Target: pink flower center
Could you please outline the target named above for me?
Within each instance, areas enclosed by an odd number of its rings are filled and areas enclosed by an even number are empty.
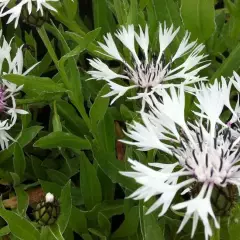
[[[4,111],[6,104],[5,93],[5,89],[2,87],[0,87],[0,113],[4,112]]]

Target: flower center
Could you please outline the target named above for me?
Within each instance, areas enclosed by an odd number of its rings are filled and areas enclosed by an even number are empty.
[[[0,87],[0,113],[4,112],[5,108],[6,104],[7,105],[5,97],[5,89],[2,87]]]
[[[220,134],[216,133],[217,137],[213,138],[207,133],[205,131],[204,137],[201,130],[195,129],[191,134],[195,145],[190,141],[184,137],[181,143],[182,147],[178,150],[174,150],[182,159],[181,165],[187,170],[192,172],[193,176],[200,182],[206,182],[213,183],[224,188],[227,184],[227,180],[235,174],[239,174],[240,168],[236,164],[238,161],[240,154],[240,149],[233,146],[234,140],[231,135],[231,130],[224,131]]]
[[[165,63],[165,59],[164,54],[159,62],[153,57],[150,63],[142,62],[141,64],[137,64],[135,65],[133,70],[127,70],[126,72],[129,78],[142,88],[154,87],[160,83],[162,83],[165,77],[170,69],[171,65],[170,63],[166,64]]]

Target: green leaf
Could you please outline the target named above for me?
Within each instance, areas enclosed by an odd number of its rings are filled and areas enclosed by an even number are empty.
[[[92,238],[90,234],[83,234],[82,237],[84,240],[92,240]]]
[[[78,110],[88,127],[90,127],[90,121],[86,112],[84,104],[84,100],[82,92],[82,86],[80,74],[76,61],[74,57],[72,57],[72,53],[68,53],[71,51],[67,43],[62,34],[59,30],[54,24],[52,21],[52,25],[48,24],[45,25],[50,32],[54,35],[55,35],[61,44],[61,49],[63,54],[70,54],[70,56],[66,56],[61,59],[60,61],[55,63],[58,69],[61,76],[61,78],[65,86],[69,91],[68,92],[70,98],[73,103]],[[77,51],[74,50],[74,54],[79,51],[82,51],[81,47],[77,46]],[[64,64],[65,62],[66,60],[66,64]]]
[[[28,202],[29,198],[28,200],[28,195],[24,190],[24,186],[20,185],[20,186],[15,187],[15,191],[17,196],[17,205],[18,213],[24,217],[25,217],[28,206],[29,200]]]
[[[0,229],[0,237],[2,237],[9,234],[10,233],[10,229],[8,225],[3,227]]]
[[[178,11],[178,7],[176,3],[172,0],[150,0],[151,3],[154,8],[155,17],[163,23],[165,20],[167,24],[172,24],[176,26],[174,27],[180,26],[182,25],[181,20],[181,18]]]
[[[23,179],[25,171],[26,166],[26,162],[24,154],[22,149],[19,143],[16,142],[14,149],[14,160],[13,162],[15,174],[16,172],[22,180]]]
[[[111,231],[111,224],[107,217],[104,214],[100,212],[98,214],[98,224],[101,229],[101,231],[106,235],[104,236],[109,236],[109,235]]]
[[[74,240],[75,239],[74,232],[72,231],[73,230],[68,227],[65,231],[63,235],[64,239],[67,240],[65,239],[70,240]]]
[[[147,239],[156,240],[164,240],[164,237],[163,232],[158,222],[157,215],[156,217],[153,213],[146,215],[147,209],[147,208],[143,206],[141,210],[140,216],[140,220],[141,230],[143,236],[143,240],[149,240]]]
[[[58,224],[54,224],[50,226],[49,229],[52,234],[56,240],[65,240],[62,235],[60,228]]]
[[[235,208],[233,210],[231,214],[231,216],[228,221],[228,226],[226,226],[228,229],[229,236],[229,240],[240,240],[239,232],[240,224],[240,206],[238,203]]]
[[[80,184],[82,194],[86,208],[90,210],[91,209],[97,204],[101,202],[102,200],[102,196],[101,187],[96,171],[94,167],[89,161],[85,154],[81,151],[80,158],[80,178],[81,186]]]
[[[113,32],[115,29],[116,24],[114,20],[113,16],[109,9],[107,5],[107,1],[105,0],[94,0],[93,2],[92,0],[93,6],[93,12],[94,24],[94,28],[96,28],[101,27],[102,31],[102,34],[106,34],[108,32]]]
[[[87,49],[92,55],[97,56],[103,58],[110,59],[107,57],[105,57],[101,54],[102,50],[102,49],[94,44],[93,43],[94,40],[96,39],[100,32],[101,28],[97,28],[92,31],[88,32],[85,36],[80,35],[75,32],[69,32],[65,34],[68,36],[78,44],[80,48],[85,49]]]
[[[99,237],[100,240],[107,240],[106,236],[101,232],[97,229],[91,228],[88,229],[91,234],[96,236]]]
[[[31,75],[37,76],[41,76],[43,73],[47,72],[49,68],[51,63],[52,63],[52,59],[49,53],[47,52],[41,60],[39,64],[31,71]]]
[[[103,200],[112,200],[114,199],[115,191],[115,185],[107,175],[103,172],[101,168],[97,168],[97,172],[100,183],[101,183],[102,195]]]
[[[139,9],[138,8],[138,1],[136,0],[131,0],[130,3],[129,10],[127,18],[127,24],[136,24],[138,23],[137,19],[138,20]]]
[[[48,51],[48,52],[50,55],[55,64],[57,65],[58,59],[53,47],[50,41],[44,28],[45,27],[42,27],[38,29],[38,32],[42,40]]]
[[[61,186],[65,185],[68,181],[68,177],[66,175],[59,171],[52,169],[47,169],[46,171],[48,175],[52,182],[54,182],[60,185]]]
[[[73,206],[71,212],[70,220],[69,221],[69,225],[73,230],[74,231],[79,234],[79,235],[83,233],[87,233],[88,232],[87,225],[87,220],[84,213],[79,209]]]
[[[18,85],[24,85],[23,89],[26,93],[40,95],[44,93],[59,93],[66,92],[66,89],[62,87],[56,83],[51,80],[50,78],[42,77],[28,76],[24,76],[16,74],[6,74],[3,78]]]
[[[79,137],[69,133],[61,132],[53,132],[46,136],[41,138],[37,141],[35,142],[34,146],[37,147],[45,149],[49,149],[53,148],[62,147],[74,149],[82,149],[86,150],[91,149],[91,147],[89,141],[85,139]]]
[[[240,63],[240,57],[239,59],[240,51],[240,42],[233,50],[230,54],[217,70],[213,75],[211,79],[211,83],[213,83],[215,79],[219,78],[222,76],[226,77],[229,76],[229,77],[233,75],[233,71],[237,71],[239,69]]]
[[[136,120],[136,119],[138,115],[138,113],[132,111],[125,106],[126,105],[121,104],[120,109],[121,114],[124,120],[131,121]]]
[[[126,21],[127,17],[128,9],[127,10],[125,4],[124,6],[124,1],[113,0],[113,5],[115,12],[116,17],[120,25],[124,25]]]
[[[79,136],[83,136],[87,134],[89,134],[89,132],[86,125],[83,120],[82,120],[74,107],[66,101],[60,100],[59,102],[58,100],[56,104],[57,108],[58,114],[64,119],[65,125],[71,131]]]
[[[72,206],[71,189],[71,181],[69,181],[64,187],[61,192],[61,196],[59,200],[60,204],[60,208],[61,210],[60,215],[57,221],[57,223],[59,226],[60,231],[62,234],[65,230],[68,224],[70,218]]]
[[[63,0],[63,4],[65,12],[66,12],[66,16],[68,19],[69,20],[73,20],[75,18],[78,8],[78,1],[67,0]]]
[[[97,138],[98,144],[100,147],[100,148],[105,150],[109,152],[115,152],[115,129],[114,120],[110,113],[108,112],[106,112],[106,113],[103,120],[99,121],[97,128]]]
[[[115,152],[107,152],[104,150],[97,150],[94,146],[93,151],[94,157],[100,167],[105,174],[111,179],[113,183],[118,183],[123,186],[129,189],[130,190],[132,190],[136,189],[136,183],[131,179],[126,178],[126,177],[120,174],[121,171],[126,171],[126,167],[124,162],[117,160]]]
[[[199,39],[200,41],[204,41],[210,38],[215,29],[215,17],[214,0],[182,0],[181,3],[181,13],[185,26],[191,33],[193,39]]]
[[[157,36],[159,22],[163,23],[166,22],[166,23],[169,28],[172,24],[176,28],[182,25],[182,21],[179,13],[179,9],[175,0],[149,0],[149,2],[147,5],[148,19],[150,39],[152,39],[151,45],[152,44],[152,49],[159,49],[158,34]],[[180,31],[177,35],[174,41],[171,45],[173,45],[173,50],[177,49],[181,41],[181,37],[185,34],[184,33],[183,29],[180,29]]]
[[[50,93],[47,92],[43,93],[39,96],[35,94],[33,95],[35,96],[29,96],[29,98],[16,99],[17,106],[18,105],[27,104],[41,104],[39,103],[48,104],[53,102],[51,101],[58,100],[59,100],[63,94],[64,93],[58,92],[60,93]]]
[[[21,147],[23,147],[30,143],[36,136],[43,127],[39,126],[34,126],[27,128],[22,131],[19,138],[18,137],[17,141]],[[4,150],[0,152],[0,164],[2,163],[11,157],[13,154],[15,146],[16,143],[14,143],[10,145],[9,148]]]
[[[56,106],[56,101],[54,101],[53,106],[53,115],[52,119],[53,129],[54,132],[61,131],[62,131],[62,127],[59,115],[58,114]]]
[[[10,174],[12,178],[13,182],[13,186],[18,186],[21,182],[20,177],[18,176],[19,175],[13,172],[10,172]]]
[[[53,182],[43,181],[44,180],[39,180],[39,182],[41,185],[44,191],[44,192],[48,193],[46,192],[52,192],[50,193],[54,194],[55,197],[60,197],[61,193],[61,186],[60,186],[57,184]]]
[[[43,226],[41,229],[41,231],[40,240],[56,240],[56,239],[53,234],[50,230],[49,226]]]
[[[137,206],[134,207],[133,206],[128,214],[127,213],[124,220],[120,227],[112,234],[112,237],[113,239],[118,238],[128,237],[136,233],[139,223],[139,207]]]
[[[24,218],[18,215],[14,212],[13,211],[5,210],[3,206],[1,206],[0,209],[0,216],[7,222],[10,229],[11,233],[18,237],[18,238],[23,239],[39,240],[40,238],[40,234],[33,224]]]
[[[49,192],[53,193],[56,197],[60,197],[61,193],[61,191],[62,187],[59,185],[53,182],[43,181],[44,180],[39,180],[39,182],[44,190],[44,192]],[[83,202],[80,189],[75,187],[72,187],[71,190],[72,199],[72,203],[75,205],[83,205]]]
[[[34,156],[31,156],[31,158],[32,168],[37,179],[45,179],[47,175],[45,171],[45,169],[42,165],[42,161],[38,158]]]
[[[124,211],[123,206],[123,201],[124,200],[120,199],[119,200],[105,201],[101,203],[96,205],[91,211],[86,212],[86,214],[87,218],[91,220],[96,219],[96,216],[97,218],[99,212],[100,212],[106,216],[107,218],[111,218],[112,216],[119,215],[123,214]]]
[[[93,127],[99,121],[103,119],[106,112],[108,108],[109,102],[109,98],[103,96],[109,92],[109,86],[106,84],[99,92],[90,110],[90,116],[92,123]]]

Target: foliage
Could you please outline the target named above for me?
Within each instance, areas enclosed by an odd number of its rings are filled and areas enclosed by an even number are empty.
[[[2,195],[2,205],[0,209],[0,236],[9,236],[9,239],[54,239],[77,239],[92,240],[123,239],[163,240],[190,239],[190,223],[181,234],[176,234],[181,219],[180,215],[176,217],[170,211],[160,220],[156,214],[145,215],[146,207],[151,204],[151,200],[145,203],[124,198],[137,186],[134,182],[120,175],[119,171],[128,170],[129,166],[126,161],[127,157],[133,157],[145,163],[164,156],[154,152],[143,153],[116,141],[124,136],[123,131],[128,123],[138,118],[139,105],[135,102],[120,99],[113,105],[109,105],[110,99],[101,97],[110,90],[102,81],[87,80],[90,76],[86,73],[90,68],[87,59],[101,56],[114,68],[122,67],[110,61],[108,57],[103,55],[98,45],[106,32],[113,32],[121,25],[131,24],[144,26],[148,24],[152,41],[152,50],[156,49],[158,45],[155,36],[159,21],[181,27],[180,34],[187,30],[191,32],[191,39],[206,44],[205,53],[211,61],[211,66],[202,72],[211,81],[222,76],[231,76],[233,71],[238,71],[240,64],[240,0],[218,0],[103,0],[81,1],[61,0],[56,7],[58,12],[49,13],[49,19],[41,26],[29,25],[21,19],[13,40],[17,46],[24,44],[24,67],[27,68],[36,62],[40,62],[28,76],[21,76],[14,74],[6,74],[3,78],[18,85],[24,85],[22,97],[17,100],[17,104],[30,113],[22,116],[21,125],[16,127],[21,131],[17,137],[17,141],[12,143],[9,148],[0,152],[0,187]],[[59,199],[61,212],[58,220],[54,225],[41,227],[34,222],[29,212],[32,205],[28,192],[35,187],[41,187],[45,193],[51,192]],[[229,219],[223,219],[221,233],[224,239],[238,239],[239,205]],[[13,36],[13,24],[6,24],[7,18],[3,17],[0,22],[5,36],[9,41]],[[186,105],[188,106],[187,117],[192,118],[192,102],[190,97]],[[8,204],[13,196],[17,197],[18,206]],[[195,239],[203,239],[203,235],[201,225]],[[6,186],[10,188],[10,192],[5,191]],[[230,117],[226,114],[225,121]],[[16,136],[16,131],[10,134]],[[173,44],[172,49],[177,48]]]

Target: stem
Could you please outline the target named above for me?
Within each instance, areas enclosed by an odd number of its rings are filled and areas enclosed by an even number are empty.
[[[213,233],[212,238],[211,236],[210,240],[220,240],[220,228],[216,228],[213,221],[212,220],[211,225]],[[218,216],[216,217],[219,224],[221,225],[221,220],[220,216]]]
[[[79,103],[79,104],[76,102],[74,102],[74,104],[76,107],[81,116],[90,130],[91,126],[91,122],[88,115],[87,114],[83,104]]]

